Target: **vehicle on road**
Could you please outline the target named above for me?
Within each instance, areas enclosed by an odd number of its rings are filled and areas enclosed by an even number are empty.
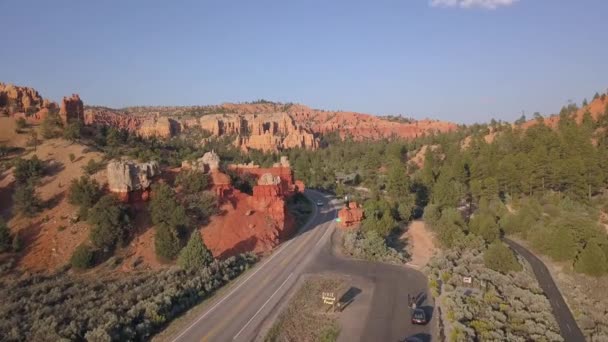
[[[318,201],[316,202],[317,206],[321,207],[325,205],[324,204],[322,201]]]
[[[412,314],[412,316],[411,320],[412,324],[416,324],[423,325],[427,323],[427,320],[425,311],[422,309],[415,309]]]

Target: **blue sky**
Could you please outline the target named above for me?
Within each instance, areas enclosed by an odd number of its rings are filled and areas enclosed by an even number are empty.
[[[402,114],[418,118],[429,117],[466,123],[486,121],[492,118],[512,121],[525,112],[555,113],[569,100],[579,102],[608,87],[608,46],[605,42],[605,15],[608,11],[608,0],[510,0],[278,1],[35,1],[0,1],[0,21],[4,26],[0,52],[0,81],[35,87],[46,97],[56,100],[77,91],[86,103],[116,107],[135,105],[185,105],[248,101],[259,99],[302,103],[316,108],[384,114]]]

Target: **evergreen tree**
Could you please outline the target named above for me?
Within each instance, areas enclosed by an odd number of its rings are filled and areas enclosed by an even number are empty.
[[[17,211],[21,214],[27,217],[32,217],[36,215],[43,207],[42,202],[37,195],[32,184],[22,184],[17,186],[13,195],[13,199],[14,205]]]
[[[0,217],[0,253],[7,251],[10,249],[12,237],[11,238],[10,230],[5,221]]]
[[[163,183],[154,185],[152,191],[153,195],[150,202],[150,206],[152,221],[155,225],[165,225],[172,228],[184,228],[189,224],[184,207],[177,202],[174,191],[166,184]]]
[[[88,215],[88,219],[92,226],[90,232],[90,238],[94,246],[108,250],[113,249],[117,244],[121,244],[125,241],[131,227],[129,218],[126,207],[121,204],[115,196],[111,195],[104,195],[91,209]]]
[[[164,224],[160,224],[155,227],[155,249],[156,255],[162,259],[167,260],[173,260],[177,256],[180,251],[182,244],[180,237],[176,229],[170,227]]]
[[[55,138],[60,136],[60,129],[62,125],[62,121],[58,114],[52,112],[44,118],[42,122],[40,127],[40,131],[44,139],[48,139]]]
[[[93,264],[94,254],[92,250],[86,244],[82,244],[77,246],[72,255],[70,261],[71,266],[77,269],[85,269],[90,268]]]
[[[195,194],[200,192],[204,190],[208,187],[209,181],[209,177],[202,172],[195,170],[188,171],[183,171],[179,173],[176,179],[177,185],[181,186],[183,191],[187,194]]]
[[[484,262],[487,267],[494,270],[505,274],[511,271],[516,272],[521,271],[523,268],[511,250],[500,241],[494,241],[488,248],[484,253]]]
[[[481,236],[486,242],[491,243],[496,240],[500,237],[500,233],[499,228],[494,216],[490,212],[486,211],[482,211],[476,213],[473,217],[469,223],[470,232],[475,234]]]
[[[80,120],[74,120],[66,127],[63,133],[64,138],[72,142],[74,142],[78,140],[81,136],[82,124]]]
[[[592,240],[588,242],[584,249],[582,250],[574,264],[574,269],[578,272],[583,273],[597,277],[603,275],[608,271],[607,266],[607,258],[605,254],[596,242]]]
[[[18,184],[32,183],[33,184],[37,182],[44,174],[44,163],[35,155],[30,159],[17,159],[15,163],[15,167],[13,173],[15,179]]]
[[[83,176],[79,179],[73,179],[70,185],[68,201],[73,205],[79,206],[79,216],[86,221],[87,218],[88,210],[98,201],[102,194],[100,187],[97,181],[93,180],[86,176]]]
[[[194,230],[186,246],[181,251],[178,259],[178,263],[182,268],[189,269],[200,269],[210,264],[213,260],[212,254],[204,243],[198,230]]]

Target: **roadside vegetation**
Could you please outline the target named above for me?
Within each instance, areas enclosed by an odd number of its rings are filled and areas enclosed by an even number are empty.
[[[323,292],[334,292],[337,296],[345,290],[346,284],[343,280],[339,279],[320,276],[312,276],[307,278],[301,287],[291,300],[270,329],[264,339],[265,342],[310,341],[330,342],[337,341],[340,332],[340,328],[337,320],[339,313],[333,311],[328,309],[328,305],[323,303],[321,298]]]
[[[433,258],[427,266],[426,271],[429,276],[429,284],[438,304],[445,335],[448,341],[563,341],[549,303],[538,284],[529,266],[522,260],[516,257],[510,249],[498,242],[486,247],[485,243],[480,237],[470,237],[466,248],[455,247],[444,251],[440,255]],[[470,283],[464,283],[465,277],[471,279]],[[496,258],[498,256],[506,257],[506,261]]]
[[[92,278],[73,275],[65,271],[46,276],[38,275],[24,278],[5,276],[0,279],[0,335],[4,341],[46,341],[73,340],[108,341],[148,340],[169,322],[210,295],[219,288],[242,273],[255,262],[255,255],[245,254],[219,261],[212,261],[201,267],[190,267],[186,270],[174,267],[157,272],[146,272],[117,277],[103,275]],[[82,262],[87,259],[87,253],[78,247],[76,255],[82,255]]]
[[[535,115],[536,124],[526,129],[494,121],[488,125],[476,125],[461,129],[470,137],[466,141],[455,135],[434,136],[432,143],[436,148],[427,150],[424,165],[417,173],[429,195],[429,202],[424,211],[424,219],[434,231],[445,252],[431,271],[434,276],[435,291],[442,296],[450,333],[453,340],[490,339],[525,340],[520,330],[531,336],[545,329],[552,332],[552,325],[538,311],[540,297],[533,302],[526,299],[537,291],[531,287],[518,285],[521,298],[509,293],[502,284],[516,284],[522,273],[521,260],[515,263],[511,251],[498,240],[505,235],[522,240],[551,264],[559,264],[564,273],[554,277],[568,301],[580,326],[590,340],[607,339],[605,311],[608,307],[596,293],[581,294],[581,287],[571,288],[564,279],[576,278],[586,284],[606,284],[608,249],[608,236],[605,228],[606,192],[608,149],[608,140],[603,132],[608,126],[608,115],[602,116],[595,122],[587,112],[578,125],[572,116],[579,109],[573,104],[562,109],[559,122],[554,128],[546,126],[540,114]],[[450,267],[460,271],[459,278],[476,274],[493,287],[477,290],[479,297],[472,300],[475,304],[496,292],[501,300],[498,310],[502,314],[478,311],[483,307],[492,308],[490,301],[468,312],[469,297],[454,289],[454,275],[449,272]],[[537,315],[543,320],[528,323],[527,315]],[[601,304],[600,313],[588,313],[591,307],[597,308]],[[480,315],[488,321],[483,323],[471,319]],[[555,340],[550,333],[546,338]],[[451,259],[447,267],[445,258]],[[522,117],[517,124],[525,122]]]

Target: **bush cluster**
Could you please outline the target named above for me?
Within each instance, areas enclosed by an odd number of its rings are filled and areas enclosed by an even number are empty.
[[[468,239],[467,247],[447,249],[442,254],[433,258],[425,270],[429,276],[431,284],[441,306],[447,337],[451,341],[563,341],[549,303],[538,285],[530,268],[527,264],[524,270],[504,274],[486,267],[484,263],[484,254],[488,252],[483,241],[479,238]],[[463,277],[472,277],[472,284],[463,283]]]
[[[380,236],[377,232],[372,230],[363,232],[358,230],[356,231],[350,231],[345,233],[343,242],[344,252],[353,257],[358,259],[362,259],[372,261],[386,262],[400,264],[405,262],[409,259],[404,253],[388,246],[384,237]]]
[[[192,270],[173,268],[158,272],[148,272],[118,277],[98,277],[94,279],[72,276],[64,272],[48,276],[36,275],[23,279],[10,279],[4,278],[0,280],[0,335],[4,341],[51,341],[68,340],[109,341],[135,341],[148,340],[166,324],[190,308],[209,296],[215,291],[240,274],[255,262],[255,256],[248,253],[221,261],[215,261],[206,267]]]

